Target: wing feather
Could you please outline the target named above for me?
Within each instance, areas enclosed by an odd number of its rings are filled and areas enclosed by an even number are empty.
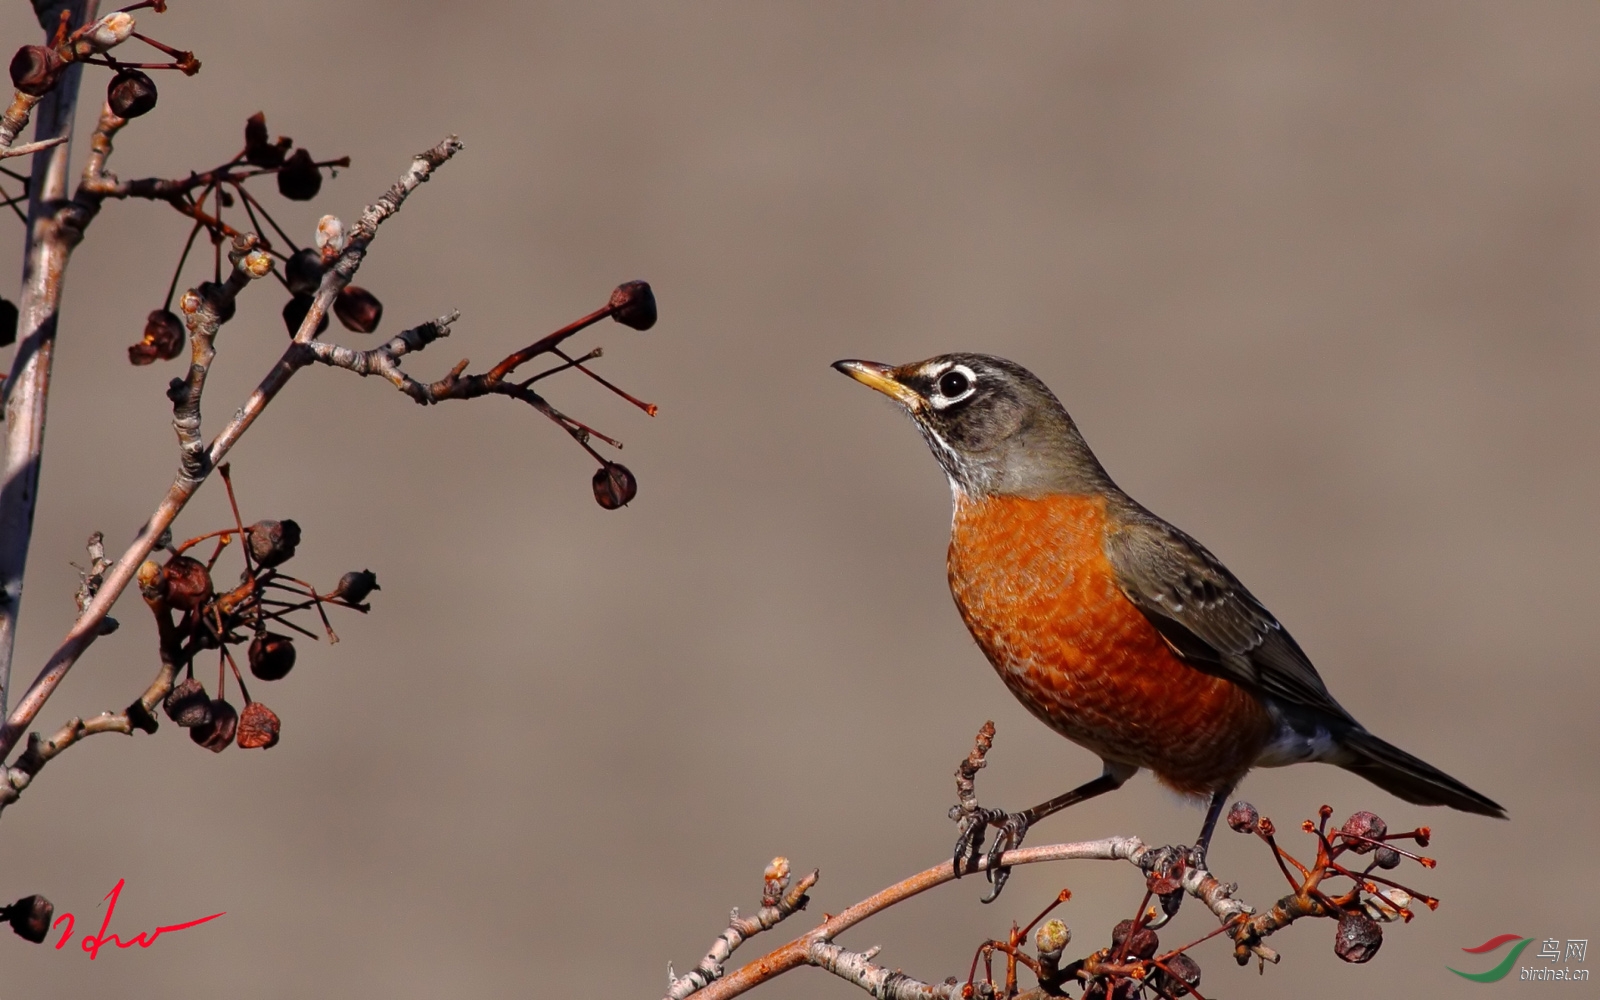
[[[1106,535],[1107,554],[1126,596],[1144,613],[1178,655],[1201,668],[1280,701],[1354,721],[1331,695],[1305,653],[1279,622],[1213,554],[1191,537],[1141,508],[1125,515]]]

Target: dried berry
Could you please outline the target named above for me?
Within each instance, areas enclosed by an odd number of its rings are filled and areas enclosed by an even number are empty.
[[[1339,830],[1346,846],[1357,854],[1364,854],[1373,850],[1375,846],[1360,839],[1381,840],[1388,831],[1385,822],[1375,814],[1369,811],[1358,811],[1350,816]]]
[[[1344,961],[1354,963],[1364,963],[1375,956],[1382,944],[1382,930],[1379,924],[1363,913],[1346,912],[1340,917],[1336,933],[1335,952]]]
[[[170,559],[163,567],[163,589],[168,605],[179,610],[191,611],[199,608],[211,598],[213,592],[211,578],[205,565],[188,556],[177,556]]]
[[[245,158],[251,165],[270,169],[282,164],[292,143],[289,138],[280,136],[275,143],[269,143],[264,113],[258,112],[248,118],[245,130]]]
[[[210,701],[211,717],[207,723],[191,728],[190,733],[191,739],[197,744],[215,752],[220,752],[232,744],[239,725],[239,715],[232,705],[223,699],[217,698]]]
[[[204,281],[195,290],[217,316],[219,325],[226,323],[232,319],[236,311],[236,298],[227,292],[227,286],[218,282]]]
[[[1142,959],[1149,959],[1155,954],[1159,946],[1159,940],[1156,932],[1146,927],[1141,927],[1138,931],[1134,932],[1127,942],[1127,953]]]
[[[33,943],[42,943],[50,930],[54,909],[53,904],[43,896],[35,894],[18,900],[9,906],[0,909],[16,934]]]
[[[159,309],[149,312],[141,341],[128,348],[129,361],[135,365],[148,365],[157,360],[171,360],[181,354],[185,341],[185,331],[181,320],[168,309]]]
[[[1108,1000],[1138,1000],[1143,990],[1143,984],[1141,980],[1125,977],[1114,977],[1111,982],[1109,991],[1107,995]]]
[[[319,191],[322,183],[322,175],[306,149],[300,148],[287,158],[277,175],[278,187],[282,195],[290,200],[305,201],[314,198]]]
[[[339,292],[333,307],[335,313],[346,328],[359,333],[373,333],[381,320],[383,309],[381,302],[369,291],[358,286],[348,285]]]
[[[361,604],[374,590],[381,590],[374,573],[369,570],[347,572],[341,578],[332,595],[352,604]]]
[[[293,296],[284,306],[282,314],[289,336],[296,336],[314,300],[314,296],[310,294]],[[318,321],[317,336],[325,332],[329,325],[329,317],[325,312]]]
[[[285,265],[285,277],[291,294],[311,296],[318,290],[325,268],[317,250],[310,248],[304,248],[291,255]]]
[[[289,518],[281,521],[267,519],[246,527],[246,539],[250,553],[261,567],[270,568],[279,565],[293,557],[301,538],[301,531],[297,523]]]
[[[1120,954],[1120,950],[1127,938],[1132,928],[1132,921],[1125,919],[1114,925],[1111,937],[1111,941],[1113,952]]]
[[[1170,971],[1172,975],[1189,987],[1197,987],[1201,978],[1201,970],[1197,962],[1186,953],[1181,953],[1163,962]],[[1177,991],[1169,989],[1168,992],[1177,993]]]
[[[249,666],[253,675],[262,680],[273,681],[281,679],[291,671],[296,661],[296,651],[291,637],[270,632],[256,634],[248,649]]]
[[[17,336],[19,316],[18,307],[15,303],[0,297],[0,347],[8,346],[16,342]]]
[[[27,45],[19,48],[10,64],[10,73],[15,88],[22,93],[37,97],[41,96],[54,87],[64,66],[62,60],[52,48],[36,45]]]
[[[270,748],[278,743],[281,725],[279,718],[268,708],[259,702],[251,702],[245,708],[238,722],[237,743],[241,749]]]
[[[108,85],[107,100],[112,112],[121,118],[128,119],[139,117],[147,113],[156,106],[158,93],[155,83],[148,75],[136,69],[123,69],[114,76]]]
[[[197,679],[190,677],[174,687],[164,701],[164,708],[170,719],[181,727],[190,728],[208,723],[211,717],[211,701],[203,686]]]
[[[1259,817],[1258,812],[1252,804],[1246,801],[1240,800],[1232,805],[1227,816],[1227,822],[1230,828],[1238,832],[1247,833],[1255,831]]]
[[[1375,860],[1378,867],[1385,869],[1392,869],[1398,867],[1402,858],[1398,851],[1388,846],[1383,846],[1376,849]]]
[[[635,498],[637,491],[637,482],[631,471],[619,463],[607,461],[595,474],[592,481],[594,495],[597,503],[604,508],[610,510],[622,507]]]
[[[618,286],[612,293],[609,302],[614,320],[637,330],[649,330],[657,321],[657,308],[653,291],[646,281],[630,281]]]
[[[1132,928],[1132,920],[1122,920],[1112,930],[1112,945],[1113,959],[1131,955],[1140,958],[1148,958],[1155,954],[1159,944],[1157,935],[1147,927],[1142,927],[1129,938],[1129,933]]]

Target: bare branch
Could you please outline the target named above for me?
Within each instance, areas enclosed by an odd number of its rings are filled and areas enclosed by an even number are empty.
[[[808,901],[807,894],[820,875],[814,870],[790,888],[790,864],[787,858],[778,857],[771,862],[764,873],[763,906],[753,918],[740,918],[737,908],[731,913],[729,927],[718,937],[707,954],[696,967],[683,977],[673,977],[669,966],[668,1000],[680,1000],[700,990],[722,976],[724,963],[743,942],[758,933],[770,929],[789,916],[805,907]]]
[[[4,455],[0,462],[0,713],[5,712],[12,686],[10,676],[23,583],[37,498],[49,388],[61,292],[68,258],[81,236],[81,227],[69,218],[75,210],[65,202],[71,131],[82,72],[81,64],[66,65],[54,87],[41,100],[18,94],[0,125],[0,138],[8,148],[37,104],[36,140],[61,140],[35,154],[29,195],[29,217],[16,355],[4,387]],[[56,4],[40,11],[41,24],[51,31],[49,20],[70,5]],[[84,18],[93,19],[97,12],[97,0],[83,3]]]

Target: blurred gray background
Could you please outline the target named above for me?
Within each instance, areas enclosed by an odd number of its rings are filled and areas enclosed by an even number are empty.
[[[827,368],[840,356],[903,362],[958,348],[1000,353],[1028,365],[1058,392],[1111,472],[1138,499],[1207,542],[1293,630],[1343,702],[1370,727],[1508,805],[1510,823],[1412,807],[1327,766],[1256,773],[1241,791],[1290,833],[1323,802],[1434,826],[1437,872],[1404,871],[1445,903],[1396,929],[1368,968],[1335,960],[1331,922],[1301,924],[1273,940],[1285,961],[1260,978],[1213,943],[1198,951],[1209,995],[1443,994],[1489,936],[1600,938],[1587,853],[1598,820],[1593,625],[1600,523],[1600,132],[1600,9],[1593,4],[641,4],[177,3],[140,26],[204,60],[199,78],[159,75],[160,106],[121,135],[112,167],[122,176],[177,175],[225,160],[253,111],[318,155],[354,159],[309,205],[263,196],[304,241],[322,212],[353,216],[395,178],[412,153],[455,131],[468,147],[384,229],[358,281],[383,297],[387,333],[459,306],[456,334],[408,364],[430,379],[468,355],[478,368],[600,304],[616,282],[642,276],[658,289],[662,322],[643,335],[608,323],[574,343],[604,346],[603,373],[662,407],[654,421],[579,377],[550,385],[552,401],[624,440],[639,499],[615,514],[593,504],[588,457],[527,407],[494,399],[421,410],[384,383],[319,368],[301,374],[232,456],[246,518],[295,517],[306,535],[295,569],[321,583],[370,565],[383,583],[370,618],[340,615],[338,647],[305,643],[293,675],[253,691],[284,717],[283,743],[269,752],[203,753],[168,723],[155,737],[97,737],[54,762],[0,824],[0,897],[43,892],[92,931],[105,892],[127,879],[112,930],[128,935],[225,909],[222,920],[97,960],[0,936],[0,996],[531,996],[659,997],[669,960],[691,968],[737,906],[757,906],[761,868],[775,853],[823,870],[811,913],[736,956],[750,959],[818,918],[949,855],[953,768],[986,718],[1000,727],[981,795],[1018,809],[1096,774],[1098,762],[1023,714],[962,630],[943,581],[948,490],[922,442],[891,406]],[[71,267],[17,674],[28,680],[67,627],[86,534],[124,542],[159,500],[177,461],[163,388],[182,363],[130,369],[123,353],[162,294],[187,226],[166,205],[109,204]],[[1082,863],[1021,871],[995,907],[968,881],[919,898],[844,937],[923,978],[963,973],[974,947],[1072,887],[1064,916],[1088,952],[1137,904],[1142,886],[1128,867]],[[136,594],[44,713],[45,723],[126,705],[155,670],[153,627]],[[1118,793],[1045,822],[1033,844],[1134,832],[1155,843],[1188,840],[1201,815],[1143,776]],[[253,289],[222,336],[206,414],[216,428],[282,349],[281,294],[269,281]],[[1211,859],[1259,905],[1284,891],[1264,847],[1222,831]],[[803,969],[764,989],[770,999],[860,995],[820,971]],[[215,482],[178,524],[185,536],[229,523]],[[13,0],[0,23],[14,44],[37,37],[25,5]],[[109,73],[90,70],[80,122],[85,134]],[[20,225],[11,226],[0,269],[19,274]],[[1173,936],[1210,927],[1192,904]]]

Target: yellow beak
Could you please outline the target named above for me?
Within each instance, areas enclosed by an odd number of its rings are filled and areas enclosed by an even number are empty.
[[[835,362],[833,368],[861,383],[889,396],[909,409],[919,406],[922,401],[918,394],[893,377],[893,367],[869,361],[848,359]]]

